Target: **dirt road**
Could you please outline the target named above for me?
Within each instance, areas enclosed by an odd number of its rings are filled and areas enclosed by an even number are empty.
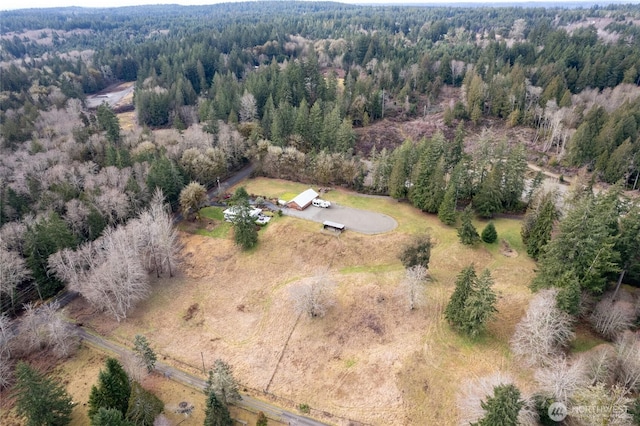
[[[261,400],[242,394],[242,400],[233,404],[249,411],[254,412],[262,411],[268,417],[291,425],[302,426],[324,426],[327,424],[297,414],[286,410]],[[206,380],[202,379],[158,361],[156,364],[155,369],[169,379],[179,382],[198,390],[202,390],[206,385]],[[82,327],[78,327],[78,334],[84,341],[95,348],[121,356],[131,352],[129,349],[91,333]]]

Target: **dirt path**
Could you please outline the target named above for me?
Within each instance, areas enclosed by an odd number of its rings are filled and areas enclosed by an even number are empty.
[[[235,405],[252,412],[257,412],[262,411],[266,416],[275,420],[298,426],[324,426],[327,424],[297,414],[283,409],[245,394],[243,394],[242,399],[234,404]],[[159,361],[156,364],[155,369],[166,377],[170,379],[194,388],[201,391],[206,385],[206,380],[200,378],[180,370]],[[132,351],[115,343],[93,334],[81,327],[78,327],[78,334],[86,343],[100,350],[110,352],[121,356],[132,352]]]

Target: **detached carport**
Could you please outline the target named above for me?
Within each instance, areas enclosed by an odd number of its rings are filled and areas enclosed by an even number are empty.
[[[326,230],[331,231],[335,233],[340,233],[344,231],[345,229],[345,225],[336,222],[328,221],[328,220],[323,222],[323,229]]]

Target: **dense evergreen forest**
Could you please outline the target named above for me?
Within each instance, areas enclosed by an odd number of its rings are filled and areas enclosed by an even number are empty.
[[[640,7],[632,5],[568,9],[532,8],[365,7],[325,2],[264,2],[191,7],[161,6],[102,9],[62,8],[2,12],[0,102],[0,238],[3,260],[2,311],[11,311],[27,300],[51,296],[63,287],[48,258],[56,252],[95,240],[108,228],[126,223],[148,205],[157,186],[176,210],[181,189],[191,180],[212,187],[218,178],[252,160],[258,174],[308,182],[343,185],[357,190],[406,198],[425,212],[438,213],[445,223],[455,220],[455,208],[471,202],[476,213],[485,218],[501,212],[524,212],[525,164],[533,158],[542,165],[588,170],[598,179],[632,191],[640,189],[640,42]],[[367,150],[357,132],[383,120],[402,121],[428,117],[441,113],[445,129],[396,146],[376,146]],[[116,82],[135,82],[134,104],[139,127],[123,132],[118,116],[107,104],[89,110],[85,100]],[[535,140],[528,146],[494,138],[489,129],[471,147],[465,140],[468,129],[477,132],[489,122],[535,129]],[[456,96],[443,108],[440,102],[443,89],[453,89]]]

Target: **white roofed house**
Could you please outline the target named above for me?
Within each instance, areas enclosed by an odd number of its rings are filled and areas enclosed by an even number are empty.
[[[307,208],[312,202],[315,199],[320,195],[312,189],[308,189],[303,192],[287,203],[287,207],[301,211]]]

